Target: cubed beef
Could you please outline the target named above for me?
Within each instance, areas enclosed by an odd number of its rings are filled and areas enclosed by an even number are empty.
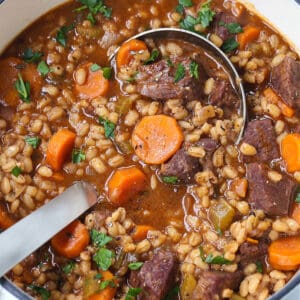
[[[256,148],[257,154],[253,156],[249,156],[243,155],[241,157],[242,161],[248,163],[256,161],[269,163],[270,161],[279,157],[278,145],[276,141],[276,136],[274,128],[270,119],[263,119],[261,120],[254,120],[248,123],[244,135],[242,142],[248,143]]]
[[[233,16],[224,12],[220,12],[215,16],[213,24],[213,30],[216,35],[218,35],[224,42],[226,39],[233,38],[234,36],[234,34],[230,33],[227,28],[226,25],[226,24],[235,23],[237,22],[237,19]]]
[[[213,90],[209,96],[209,103],[215,106],[222,107],[237,107],[239,104],[239,99],[232,86],[229,81],[225,80],[216,80],[214,86]]]
[[[110,211],[106,209],[102,209],[93,212],[94,218],[94,228],[97,230],[99,230],[104,226],[106,218],[110,215]]]
[[[213,271],[203,271],[200,275],[197,285],[192,295],[191,300],[207,300],[220,299],[223,290],[227,288],[234,290],[238,289],[243,277],[243,273],[241,271],[237,271],[232,273],[231,272]]]
[[[300,109],[300,62],[293,59],[287,56],[286,56],[282,62],[277,66],[272,69],[271,74],[271,84],[274,89],[281,97],[284,102],[288,105],[296,109]]]
[[[178,150],[170,160],[163,164],[162,163],[160,174],[162,176],[175,176],[179,179],[179,183],[194,183],[194,176],[197,172],[201,170],[201,166],[199,162],[199,159],[191,156],[187,154],[185,150],[183,148],[179,150]]]
[[[137,89],[140,94],[153,99],[164,100],[175,98],[181,99],[192,100],[200,99],[202,95],[203,83],[201,69],[199,71],[199,80],[192,77],[190,73],[190,65],[193,61],[187,57],[177,57],[172,59],[172,65],[168,64],[167,60],[163,59],[150,65],[141,66],[136,77]],[[185,69],[185,76],[176,83],[174,79],[176,70],[179,64],[183,65]]]
[[[249,185],[248,190],[248,202],[253,205],[254,209],[261,209],[270,216],[284,216],[288,215],[289,211],[295,195],[296,190],[298,185],[292,178],[285,174],[281,174],[282,177],[280,181],[274,182],[269,178],[268,174],[271,169],[267,166],[263,164],[256,163],[252,163],[247,165],[246,169],[246,173]]]
[[[260,239],[258,244],[251,243],[247,242],[245,242],[241,245],[239,250],[240,254],[241,265],[244,266],[250,263],[254,263],[258,261],[264,261],[264,258],[267,253],[268,247],[268,241],[265,239]]]
[[[218,143],[216,140],[209,138],[202,138],[198,143],[197,141],[196,145],[199,146],[203,147],[206,152],[206,155],[202,158],[200,159],[200,163],[204,171],[205,170],[209,170],[214,171],[214,168],[212,160],[213,155],[214,151],[218,148]]]
[[[132,271],[130,275],[129,282],[132,287],[137,287],[142,289],[143,291],[136,299],[143,300],[159,300],[163,298],[173,286],[175,283],[178,267],[178,261],[174,253],[169,250],[162,249],[158,249],[151,260],[145,262],[139,271]]]
[[[0,117],[7,121],[12,121],[14,115],[14,111],[11,107],[7,106],[5,106],[0,103]]]

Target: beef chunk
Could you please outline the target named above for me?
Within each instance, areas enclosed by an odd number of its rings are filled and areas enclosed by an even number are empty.
[[[256,161],[269,163],[270,161],[279,157],[279,153],[278,146],[276,141],[276,137],[272,122],[270,119],[264,119],[260,120],[254,120],[248,123],[247,127],[244,134],[243,142],[247,143],[255,147],[257,151],[257,154],[253,156],[247,156],[245,155],[241,156],[242,161],[247,163]]]
[[[153,64],[140,67],[136,79],[138,92],[143,95],[154,99],[163,100],[175,98],[190,100],[193,100],[201,98],[203,85],[203,81],[200,74],[200,78],[199,80],[192,77],[189,70],[190,70],[191,59],[187,57],[178,57],[176,58],[171,58],[173,66],[170,66],[166,60],[164,59]],[[176,83],[174,80],[176,70],[180,62],[185,67],[185,77]]]
[[[240,282],[242,281],[243,275],[241,271],[237,271],[233,273],[229,272],[215,271],[205,271],[201,273],[201,274],[196,287],[191,298],[193,300],[200,300],[205,299],[209,300],[218,299],[221,297],[222,291],[226,288],[232,289],[234,290],[238,289]]]
[[[248,243],[250,242],[245,242],[241,245],[239,250],[240,252],[241,263],[243,267],[244,266],[250,263],[254,263],[258,261],[264,261],[264,258],[267,253],[268,247],[268,242],[265,238],[261,240],[260,239],[258,244]]]
[[[216,80],[214,86],[214,88],[212,92],[209,97],[209,101],[211,105],[222,107],[237,107],[239,104],[239,99],[233,88],[229,82],[225,80]]]
[[[234,36],[234,34],[230,33],[224,24],[235,23],[237,22],[237,19],[233,16],[229,14],[223,12],[219,12],[215,17],[213,25],[213,30],[216,35],[218,35],[224,42],[226,39],[233,38]]]
[[[129,282],[131,286],[136,287],[142,288],[143,292],[138,297],[139,300],[157,300],[161,299],[165,296],[175,283],[175,279],[177,274],[178,266],[178,262],[173,252],[169,250],[162,249],[158,249],[151,260],[145,262],[142,267],[139,271],[132,271],[130,275]]]
[[[197,172],[201,170],[201,166],[198,159],[187,154],[185,150],[183,148],[179,150],[178,150],[172,158],[167,162],[163,164],[162,164],[160,172],[161,176],[176,176],[180,182],[188,184],[189,183],[193,183],[194,181],[194,176]]]
[[[11,107],[7,106],[5,106],[0,103],[0,118],[2,118],[7,121],[12,121],[14,115],[14,111]]]
[[[104,226],[105,221],[107,217],[111,214],[109,210],[105,209],[101,209],[93,212],[94,218],[94,227],[96,230],[100,230],[102,226]]]
[[[272,69],[271,74],[271,82],[272,86],[276,92],[280,95],[283,101],[288,105],[296,109],[300,109],[300,62],[293,59],[289,57],[285,57],[283,61],[277,66]]]
[[[216,140],[209,138],[201,138],[197,144],[197,146],[199,146],[203,147],[206,152],[213,153],[218,147],[218,142]]]
[[[297,183],[292,179],[288,175],[282,174],[282,179],[277,182],[273,182],[268,176],[268,172],[272,170],[267,166],[263,164],[253,163],[247,165],[246,172],[247,178],[249,183],[248,194],[248,202],[253,205],[257,209],[261,209],[267,214],[271,216],[284,216],[288,215],[297,187]]]

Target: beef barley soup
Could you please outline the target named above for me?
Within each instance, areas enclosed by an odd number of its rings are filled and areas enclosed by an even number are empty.
[[[176,299],[189,300],[207,299],[262,300],[281,289],[294,275],[300,264],[300,132],[299,121],[300,99],[300,59],[281,36],[236,1],[164,0],[157,1],[143,0],[101,1],[73,0],[46,14],[20,34],[0,56],[0,230],[4,230],[62,192],[76,181],[85,180],[94,185],[100,195],[98,204],[55,236],[45,245],[13,268],[6,276],[35,299],[144,300]],[[249,118],[242,141],[235,145],[243,121],[240,116],[240,101],[223,66],[210,53],[185,41],[167,38],[124,41],[140,32],[161,27],[172,27],[186,29],[204,36],[226,53],[239,72],[246,91]],[[108,58],[121,46],[114,60]]]

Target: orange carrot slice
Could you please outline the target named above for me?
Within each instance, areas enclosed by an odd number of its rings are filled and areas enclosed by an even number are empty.
[[[294,134],[289,134],[283,138],[282,142],[281,143],[281,153],[284,160],[286,164],[287,170],[289,172],[291,172],[300,171],[300,134],[296,133],[292,133]]]
[[[132,234],[131,235],[132,239],[136,242],[138,242],[144,240],[147,236],[149,230],[154,230],[154,228],[152,226],[148,225],[137,225],[134,230]]]
[[[260,33],[260,29],[254,26],[250,25],[244,27],[242,32],[237,35],[237,40],[239,44],[239,49],[244,50],[246,47],[248,43],[250,43],[258,38]]]
[[[246,197],[248,187],[248,183],[247,179],[243,178],[236,178],[238,179],[234,179],[231,183],[231,187],[234,192],[239,196],[243,198]]]
[[[0,229],[6,229],[8,228],[14,224],[14,220],[9,216],[7,212],[1,204],[0,207]]]

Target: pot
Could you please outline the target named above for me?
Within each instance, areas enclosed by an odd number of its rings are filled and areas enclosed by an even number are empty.
[[[24,1],[16,0],[0,0],[0,26],[1,30],[0,47],[0,54],[19,33],[33,22],[48,11],[67,1],[65,0],[28,0]],[[296,51],[300,54],[300,41],[299,37],[300,19],[300,0],[285,0],[283,5],[283,0],[272,0],[272,7],[269,0],[254,0],[250,1],[244,0],[237,0],[246,5],[252,11],[259,15],[274,29],[283,34],[286,40],[291,46]],[[270,300],[293,300],[300,299],[300,269],[286,286],[278,292],[268,299]],[[26,294],[13,284],[6,278],[0,278],[0,300],[7,300],[22,299],[27,300],[32,298]]]

